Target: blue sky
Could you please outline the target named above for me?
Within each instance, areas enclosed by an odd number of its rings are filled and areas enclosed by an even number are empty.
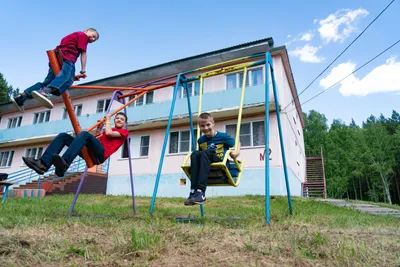
[[[47,72],[47,57],[45,51],[54,48],[65,35],[91,26],[100,32],[100,40],[88,47],[87,81],[94,80],[234,45],[273,36],[276,46],[287,45],[297,89],[300,93],[374,18],[391,0],[347,0],[325,1],[316,0],[296,1],[271,1],[261,0],[243,1],[221,0],[187,1],[176,0],[162,1],[153,0],[143,1],[71,1],[61,3],[50,1],[28,1],[0,1],[0,25],[0,71],[11,85],[23,89],[44,78]],[[325,114],[331,123],[334,118],[339,118],[349,123],[352,117],[359,124],[371,114],[390,116],[393,110],[400,111],[400,43],[344,82],[303,106],[304,111],[315,109]],[[326,88],[392,44],[400,38],[400,0],[396,0],[389,8],[340,59],[313,84],[299,99],[303,102]],[[81,69],[78,62],[77,70]]]

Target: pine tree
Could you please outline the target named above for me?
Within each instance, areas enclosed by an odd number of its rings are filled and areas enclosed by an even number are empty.
[[[11,97],[18,95],[19,91],[19,89],[18,88],[14,89],[12,85],[8,85],[8,84],[2,73],[0,73],[0,103],[8,102],[10,100],[10,96]]]

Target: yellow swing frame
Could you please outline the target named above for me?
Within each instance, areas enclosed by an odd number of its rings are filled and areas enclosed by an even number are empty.
[[[228,159],[230,153],[237,150],[240,140],[240,131],[242,115],[246,82],[247,76],[247,67],[244,67],[244,73],[241,94],[239,110],[236,133],[235,140],[235,145],[234,150],[228,150],[225,154],[223,161],[221,162],[212,163],[209,175],[208,182],[208,186],[232,186],[237,187],[240,183],[242,172],[244,165],[244,158],[241,160],[234,159],[233,161],[238,171],[237,176],[233,176],[230,170],[227,165],[228,160],[230,165],[232,161]],[[203,84],[203,76],[207,76],[207,74],[211,74],[212,72],[208,73],[205,73],[200,76],[200,91],[199,95],[198,116],[201,114],[202,106]],[[190,152],[185,158],[182,166],[181,167],[189,179],[191,178],[190,173],[190,165],[188,162],[192,152]],[[197,125],[197,141],[200,137],[200,132],[199,125]],[[198,151],[198,143],[197,142],[196,148]]]

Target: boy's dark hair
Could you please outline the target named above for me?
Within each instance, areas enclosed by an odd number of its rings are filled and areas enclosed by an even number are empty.
[[[89,28],[86,30],[91,31],[92,31],[96,32],[97,36],[97,41],[99,38],[99,34],[97,30],[93,28]]]
[[[199,119],[209,119],[214,120],[213,116],[209,113],[205,112],[204,112],[199,115]]]
[[[127,123],[128,121],[128,117],[127,116],[124,112],[120,112],[118,113],[114,116],[120,115],[124,116],[126,121]]]

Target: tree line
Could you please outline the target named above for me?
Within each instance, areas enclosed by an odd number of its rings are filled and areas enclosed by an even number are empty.
[[[0,103],[4,103],[9,101],[11,96],[12,97],[15,96],[19,94],[19,88],[15,88],[11,85],[9,85],[7,81],[4,77],[2,73],[0,73]]]
[[[311,155],[322,149],[323,154],[328,197],[335,198],[347,198],[359,200],[400,204],[400,114],[393,110],[391,117],[386,118],[383,114],[378,117],[371,115],[359,126],[353,120],[348,125],[339,119],[335,119],[329,126],[324,114],[312,110],[307,113],[303,113],[305,124],[304,134],[306,154]]]

